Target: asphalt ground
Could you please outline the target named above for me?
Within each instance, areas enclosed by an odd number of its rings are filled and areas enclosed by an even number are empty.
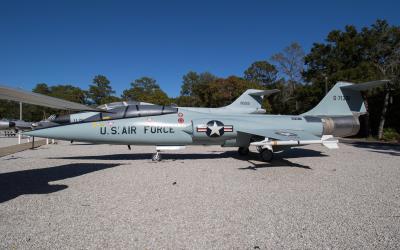
[[[0,249],[94,249],[105,248],[128,249],[286,249],[357,248],[400,249],[400,147],[370,144],[340,144],[339,150],[329,150],[317,145],[298,148],[276,156],[272,164],[260,162],[255,152],[248,157],[238,157],[235,148],[207,147],[190,147],[181,151],[165,153],[163,162],[155,163],[150,160],[154,147],[133,147],[131,152],[125,146],[97,145],[63,142],[56,145],[47,145],[0,158]]]

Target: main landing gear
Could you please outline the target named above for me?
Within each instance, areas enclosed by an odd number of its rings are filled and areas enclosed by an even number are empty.
[[[271,162],[273,158],[273,151],[267,148],[263,148],[260,146],[256,146],[257,150],[259,153],[262,160],[266,162]],[[239,155],[244,156],[248,155],[249,153],[249,148],[247,147],[239,147],[238,150]]]
[[[266,162],[271,162],[273,158],[273,151],[270,150],[266,148],[262,149],[261,148],[260,155],[261,159]]]
[[[238,150],[239,155],[244,156],[248,155],[249,153],[249,148],[247,147],[239,147]]]

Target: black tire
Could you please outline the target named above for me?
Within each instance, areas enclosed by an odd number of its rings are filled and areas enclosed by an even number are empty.
[[[271,150],[267,149],[263,149],[260,153],[261,159],[266,162],[271,162],[273,158],[273,152]]]
[[[261,153],[262,149],[263,150],[262,146],[257,146],[256,148],[259,153]]]
[[[240,147],[238,148],[238,152],[241,156],[245,156],[249,154],[249,148],[247,147]]]

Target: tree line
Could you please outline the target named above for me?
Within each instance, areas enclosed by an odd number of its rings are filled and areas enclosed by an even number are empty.
[[[208,72],[200,72],[190,71],[182,77],[180,96],[173,98],[168,96],[157,83],[156,79],[145,76],[131,82],[129,87],[123,91],[122,96],[116,96],[109,79],[103,75],[96,75],[87,90],[68,84],[49,86],[44,83],[37,84],[33,91],[39,93],[93,106],[124,100],[134,100],[163,105],[175,104],[179,106],[210,107],[220,107],[230,103],[247,89],[251,88],[262,89],[278,88],[282,91],[264,100],[263,106],[270,114],[300,114],[309,110],[317,104],[337,81],[347,81],[357,83],[380,79],[387,79],[391,81],[388,88],[375,90],[364,94],[369,115],[369,133],[383,137],[383,125],[390,132],[395,134],[400,132],[400,90],[399,86],[400,72],[400,26],[390,25],[386,20],[378,20],[370,26],[359,29],[352,25],[345,26],[343,30],[334,30],[329,32],[324,42],[314,43],[309,53],[305,53],[300,44],[294,42],[269,58],[253,62],[244,70],[242,75],[234,75],[227,77],[220,77]],[[39,120],[53,113],[66,112],[24,104],[24,120]],[[18,105],[5,101],[0,101],[0,108],[1,118],[18,118]]]

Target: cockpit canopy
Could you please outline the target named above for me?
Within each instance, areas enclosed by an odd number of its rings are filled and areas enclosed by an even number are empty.
[[[102,112],[94,115],[83,120],[83,122],[101,121],[105,120],[120,119],[125,118],[142,117],[160,115],[170,114],[178,112],[178,108],[168,106],[152,105],[130,105],[126,106],[122,106],[118,107],[112,109],[107,112]]]
[[[124,107],[132,105],[152,105],[154,104],[144,102],[132,101],[124,101],[120,102],[114,102],[101,105],[97,107],[98,109],[109,110],[114,109],[118,107]]]

